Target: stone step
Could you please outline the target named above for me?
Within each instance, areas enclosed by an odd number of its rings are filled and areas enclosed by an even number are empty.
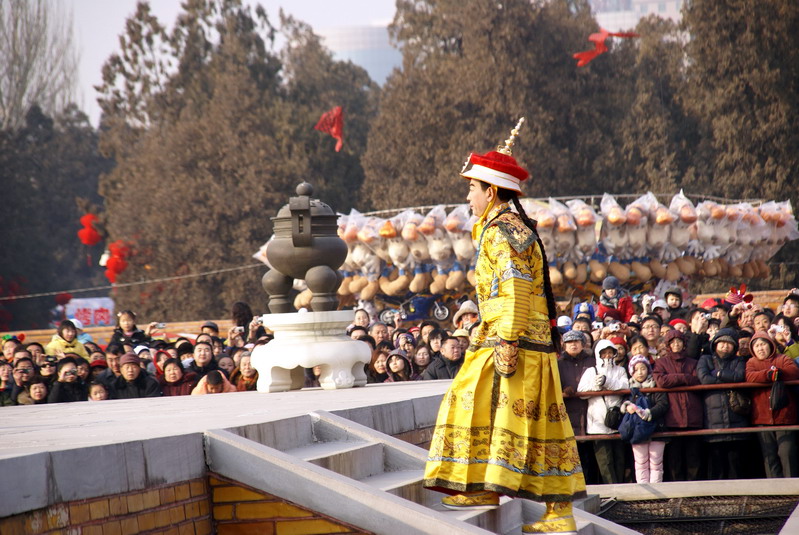
[[[384,456],[382,444],[362,441],[349,441],[347,442],[318,442],[284,451],[288,454],[339,474],[357,480],[361,480],[384,472]]]
[[[383,491],[424,506],[429,506],[439,503],[443,494],[423,488],[422,482],[424,470],[420,469],[418,470],[405,470],[386,472],[368,477],[360,481]]]

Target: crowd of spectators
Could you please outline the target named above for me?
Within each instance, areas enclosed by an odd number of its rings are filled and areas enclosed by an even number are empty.
[[[136,314],[128,309],[117,314],[117,324],[107,345],[102,347],[95,343],[77,319],[63,320],[49,343],[44,346],[36,341],[24,345],[17,337],[8,335],[2,341],[3,357],[0,361],[0,406],[142,398],[147,397],[193,395],[256,390],[258,373],[251,364],[251,351],[255,346],[268,343],[271,338],[246,303],[236,302],[232,311],[234,325],[224,338],[215,322],[205,322],[196,336],[168,340],[157,332],[166,326],[154,322],[141,329],[136,322]]]
[[[799,290],[791,291],[777,311],[750,303],[749,297],[733,290],[724,299],[708,300],[699,306],[685,307],[681,288],[668,288],[662,296],[644,295],[634,301],[615,277],[606,277],[598,302],[580,302],[557,322],[563,338],[558,363],[566,408],[579,441],[578,448],[588,483],[648,482],[757,477],[795,477],[799,474],[795,431],[768,428],[798,423],[794,386],[779,388],[784,382],[799,379]],[[219,393],[256,390],[258,374],[249,361],[253,348],[271,341],[271,336],[245,303],[236,303],[233,308],[234,326],[223,336],[215,322],[205,322],[197,336],[167,340],[157,334],[163,326],[153,322],[139,329],[133,311],[120,312],[112,338],[104,349],[93,342],[77,320],[63,320],[49,344],[23,343],[9,335],[3,341],[0,368],[0,406]],[[477,304],[466,300],[446,326],[431,320],[397,326],[373,320],[365,309],[356,309],[346,335],[371,345],[372,357],[365,370],[369,384],[454,378],[463,363],[473,329],[480,323]],[[684,389],[696,385],[718,385],[749,382],[763,385],[757,388]],[[305,387],[319,387],[320,367],[306,370]],[[714,430],[663,437],[658,432]],[[757,432],[739,433],[746,427],[758,427]],[[751,463],[754,454],[763,463]],[[718,433],[719,428],[739,431]],[[655,386],[665,392],[647,391]]]

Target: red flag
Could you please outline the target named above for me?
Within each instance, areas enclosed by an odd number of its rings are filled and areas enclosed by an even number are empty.
[[[322,132],[327,133],[337,140],[335,151],[339,152],[343,145],[343,111],[341,106],[337,106],[332,109],[322,114],[318,122],[314,128]]]
[[[610,32],[600,27],[600,32],[591,34],[588,39],[590,41],[594,43],[596,49],[579,52],[574,54],[573,57],[578,60],[577,66],[580,67],[587,65],[591,61],[608,50],[605,41],[609,36],[625,38],[630,38],[639,37],[638,33],[628,32]]]

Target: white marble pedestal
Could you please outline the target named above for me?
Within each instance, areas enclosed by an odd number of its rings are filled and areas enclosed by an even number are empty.
[[[257,388],[258,392],[280,392],[302,388],[305,380],[305,368],[321,366],[320,384],[323,389],[339,389],[365,385],[367,381],[363,366],[371,360],[370,346],[364,342],[353,340],[345,334],[345,330],[352,320],[352,311],[327,311],[278,314],[268,314],[263,316],[265,326],[274,332],[274,340],[253,350],[251,362],[259,374]]]

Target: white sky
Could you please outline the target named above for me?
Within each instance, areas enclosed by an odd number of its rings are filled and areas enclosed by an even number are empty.
[[[101,84],[101,68],[106,59],[113,53],[118,51],[118,37],[123,31],[126,18],[135,12],[137,0],[62,0],[63,6],[72,11],[75,28],[75,37],[80,53],[80,77],[78,103],[89,116],[92,123],[96,126],[99,120],[99,110],[93,86]],[[265,7],[274,25],[278,22],[278,12],[281,7],[286,12],[320,30],[344,26],[385,25],[393,19],[395,8],[394,0],[262,0],[258,2]],[[181,0],[150,0],[150,7],[162,24],[170,28],[180,10]]]

